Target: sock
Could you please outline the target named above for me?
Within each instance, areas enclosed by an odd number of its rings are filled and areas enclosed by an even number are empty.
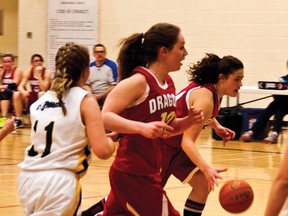
[[[198,203],[194,201],[187,199],[185,205],[183,213],[185,213],[182,215],[187,216],[201,216],[202,214],[202,212],[205,206],[205,202],[204,204],[200,203]]]
[[[82,212],[82,216],[93,216],[98,213],[104,211],[104,206],[106,201],[106,197],[104,198],[98,202],[88,209]]]

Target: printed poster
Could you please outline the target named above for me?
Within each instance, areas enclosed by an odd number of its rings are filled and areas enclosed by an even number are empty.
[[[48,0],[48,33],[47,40],[48,38],[47,61],[46,66],[54,72],[55,68],[55,56],[59,48],[67,42],[74,42],[86,45],[90,49],[95,45],[98,40],[98,0]]]

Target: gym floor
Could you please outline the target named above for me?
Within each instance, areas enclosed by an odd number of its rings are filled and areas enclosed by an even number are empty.
[[[218,200],[219,190],[225,181],[237,178],[246,180],[252,187],[254,191],[254,200],[251,207],[246,211],[236,215],[255,216],[259,216],[263,215],[271,185],[276,174],[287,144],[288,135],[286,130],[282,133],[278,144],[266,144],[259,142],[246,143],[239,141],[230,141],[224,147],[221,141],[215,141],[212,137],[210,128],[206,128],[201,134],[198,141],[197,146],[201,154],[209,163],[218,168],[228,168],[228,172],[222,173],[223,180],[219,180],[219,186],[210,194],[204,211],[202,216],[229,216],[234,214],[226,212],[220,205]],[[11,216],[23,216],[24,214],[17,198],[17,177],[20,170],[16,165],[23,160],[24,150],[30,143],[30,128],[25,128],[9,134],[0,144],[0,215]],[[92,162],[87,173],[81,181],[83,192],[82,208],[85,209],[92,205],[109,193],[109,182],[108,175],[109,167],[112,162],[114,157],[112,157],[108,160],[103,160],[93,157]],[[182,213],[183,206],[190,191],[190,187],[183,184],[173,177],[171,177],[165,189],[174,206]]]

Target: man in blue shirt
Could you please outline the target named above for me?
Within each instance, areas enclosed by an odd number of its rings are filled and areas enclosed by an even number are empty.
[[[84,88],[89,91],[94,95],[97,100],[100,107],[102,107],[106,98],[109,93],[114,87],[117,84],[118,74],[117,66],[115,62],[111,60],[106,58],[106,49],[104,45],[102,44],[96,44],[93,48],[93,56],[95,57],[95,61],[90,62],[90,74],[85,87]]]

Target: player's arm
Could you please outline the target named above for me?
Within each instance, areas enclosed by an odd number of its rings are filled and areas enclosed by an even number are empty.
[[[83,100],[80,107],[81,111],[81,114],[84,125],[85,123],[88,139],[90,144],[93,152],[96,156],[102,159],[106,159],[110,157],[113,153],[115,149],[115,146],[111,138],[108,138],[105,133],[104,125],[102,119],[100,109],[95,99],[91,94],[87,94],[85,98]]]
[[[31,69],[30,69],[24,73],[20,83],[18,86],[17,90],[23,95],[26,95],[24,94],[28,93],[25,88],[26,85],[28,81],[28,76],[29,78],[30,74]]]
[[[116,132],[121,133],[140,134],[144,136],[149,138],[153,138],[162,137],[174,129],[163,122],[154,122],[146,123],[127,119],[121,116],[122,112],[130,106],[132,105],[140,98],[144,95],[146,88],[146,81],[145,77],[141,74],[136,74],[120,82],[110,93],[107,97],[102,110],[103,119],[104,119],[105,128]],[[126,93],[129,92],[129,94]]]
[[[21,69],[17,67],[14,73],[13,83],[14,83],[18,86],[20,84],[22,77],[23,73],[22,75],[22,70]]]
[[[185,151],[188,156],[193,162],[202,171],[204,171],[209,166],[208,164],[202,157],[195,146],[195,143],[204,126],[205,121],[206,121],[210,118],[213,108],[214,103],[209,92],[205,91],[206,89],[202,88],[202,89],[197,90],[191,94],[190,93],[189,102],[190,106],[193,106],[202,109],[204,117],[204,121],[200,124],[192,125],[189,129],[184,132],[181,145],[183,150]]]
[[[185,131],[190,127],[195,124],[203,123],[204,116],[201,108],[196,108],[192,106],[191,108],[190,106],[189,114],[186,116],[182,118],[175,118],[170,124],[174,129],[170,136],[173,136],[178,134],[182,134]]]
[[[204,122],[209,118],[211,113],[213,109],[213,96],[211,92],[205,88],[199,88],[201,89],[194,90],[192,95],[190,92],[189,99],[189,103],[190,111],[189,115],[183,118],[176,118],[170,125],[174,127],[173,135],[176,133],[180,132],[182,129],[182,133],[190,127],[194,125],[195,124],[199,124],[199,127],[203,127]],[[191,108],[192,106],[195,112],[196,113],[191,113]],[[197,118],[193,120],[193,116]]]
[[[13,115],[12,117],[8,119],[5,123],[3,127],[0,131],[0,141],[4,138],[10,133],[15,130],[15,118]]]
[[[46,69],[44,73],[44,77],[42,79],[42,76],[40,76],[38,77],[39,87],[41,91],[46,92],[48,90],[49,90],[52,80],[52,75],[51,71]]]
[[[283,160],[279,169],[278,172],[277,176],[272,185],[269,196],[267,205],[266,207],[265,216],[278,216],[281,210],[288,195],[288,174],[287,170],[288,158],[288,149],[286,149]]]
[[[189,101],[190,105],[202,109],[204,115],[204,119],[203,123],[194,125],[184,132],[182,140],[181,146],[183,150],[191,160],[201,171],[205,176],[207,180],[208,184],[208,190],[214,190],[214,185],[216,184],[218,186],[217,178],[221,178],[219,172],[227,171],[224,169],[215,169],[210,166],[204,159],[200,154],[198,150],[195,145],[197,139],[203,128],[204,124],[210,117],[213,111],[214,106],[213,97],[212,93],[208,89],[202,88],[197,90],[192,94],[190,94]]]

